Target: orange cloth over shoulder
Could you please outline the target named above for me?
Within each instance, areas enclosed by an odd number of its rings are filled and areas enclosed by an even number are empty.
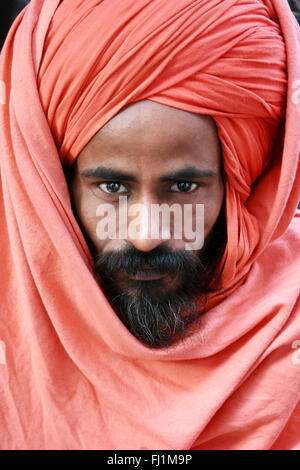
[[[0,310],[0,449],[300,449],[300,334],[300,220],[296,210],[300,195],[299,151],[300,147],[300,30],[285,0],[121,0],[32,0],[12,26],[0,56],[0,149],[1,179],[0,212],[1,287]],[[114,312],[93,276],[91,254],[73,214],[64,173],[87,143],[125,104],[146,99],[195,113],[211,115],[216,122],[222,146],[226,188],[227,247],[221,264],[223,292],[213,294],[199,329],[190,338],[167,349],[155,350],[145,346],[130,334]]]

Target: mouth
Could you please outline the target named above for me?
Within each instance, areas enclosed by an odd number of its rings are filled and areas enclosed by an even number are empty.
[[[133,280],[138,280],[142,281],[147,280],[158,280],[166,277],[169,275],[166,273],[161,273],[149,268],[138,271],[135,275],[129,276],[128,277]]]

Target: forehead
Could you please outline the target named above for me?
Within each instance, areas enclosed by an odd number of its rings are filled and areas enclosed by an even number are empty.
[[[124,165],[133,169],[150,168],[152,172],[185,162],[189,166],[196,163],[217,170],[220,163],[220,147],[216,125],[211,117],[192,113],[184,111],[147,100],[128,105],[104,126],[85,147],[78,157],[78,166],[82,169],[89,165],[106,164],[122,167]]]

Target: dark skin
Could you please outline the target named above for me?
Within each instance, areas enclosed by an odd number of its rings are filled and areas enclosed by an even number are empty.
[[[171,259],[164,265],[158,257],[152,258],[159,261],[157,265],[150,257],[164,249],[169,254],[181,253],[187,257],[187,272],[202,250],[185,251],[185,238],[175,239],[172,235],[169,239],[151,238],[150,232],[144,229],[147,225],[145,220],[139,233],[124,239],[99,240],[96,230],[99,219],[96,215],[97,207],[102,204],[112,204],[118,214],[119,196],[126,196],[128,209],[134,204],[141,204],[150,211],[151,204],[179,204],[183,208],[185,204],[204,204],[204,237],[206,242],[211,234],[221,210],[224,197],[224,186],[222,176],[221,152],[216,125],[210,116],[198,115],[155,103],[147,100],[143,100],[126,107],[102,128],[86,146],[79,155],[73,167],[69,184],[73,207],[94,255],[104,256],[105,260],[98,273],[105,278],[106,262],[111,255],[113,260],[129,248],[133,254],[128,265],[132,265],[134,259],[145,256],[151,265],[138,263],[139,269],[134,274],[123,269],[110,272],[105,286],[113,288],[109,297],[126,295],[137,300],[147,294],[147,305],[159,299],[171,307],[170,298],[180,294],[186,285],[183,281],[187,273],[178,271],[174,258],[174,276],[167,272]],[[159,309],[161,305],[155,304],[153,316]],[[132,220],[128,216],[128,225]]]
[[[221,172],[219,143],[215,124],[209,116],[197,115],[145,100],[131,105],[117,115],[101,130],[94,137],[81,152],[75,163],[73,176],[70,186],[72,199],[79,218],[86,232],[99,252],[121,248],[125,240],[98,240],[96,233],[96,227],[99,220],[95,215],[97,206],[102,203],[117,204],[119,195],[128,196],[128,208],[132,202],[146,205],[167,203],[192,204],[200,203],[205,205],[205,238],[215,223],[223,201],[224,189]],[[85,175],[99,167],[103,167],[131,175],[135,181],[87,176]],[[160,179],[173,172],[191,168],[207,173],[208,176],[177,178],[164,182]],[[149,251],[165,241],[157,239],[151,240],[144,235],[137,239],[129,240],[138,250]],[[169,240],[168,244],[172,249],[183,248],[183,240]],[[177,186],[185,181],[186,185]],[[116,184],[107,186],[108,182]]]

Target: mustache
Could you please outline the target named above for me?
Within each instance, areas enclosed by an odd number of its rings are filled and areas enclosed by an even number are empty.
[[[141,252],[133,246],[124,250],[110,251],[105,253],[94,255],[94,261],[95,269],[99,274],[103,273],[107,276],[112,277],[120,271],[125,271],[128,275],[133,276],[145,268],[150,268],[161,274],[168,273],[171,277],[175,277],[179,271],[184,272],[189,272],[189,275],[196,275],[201,271],[203,272],[204,267],[199,255],[197,256],[190,252],[185,250],[178,250],[174,251],[163,246],[159,246],[148,252]]]

